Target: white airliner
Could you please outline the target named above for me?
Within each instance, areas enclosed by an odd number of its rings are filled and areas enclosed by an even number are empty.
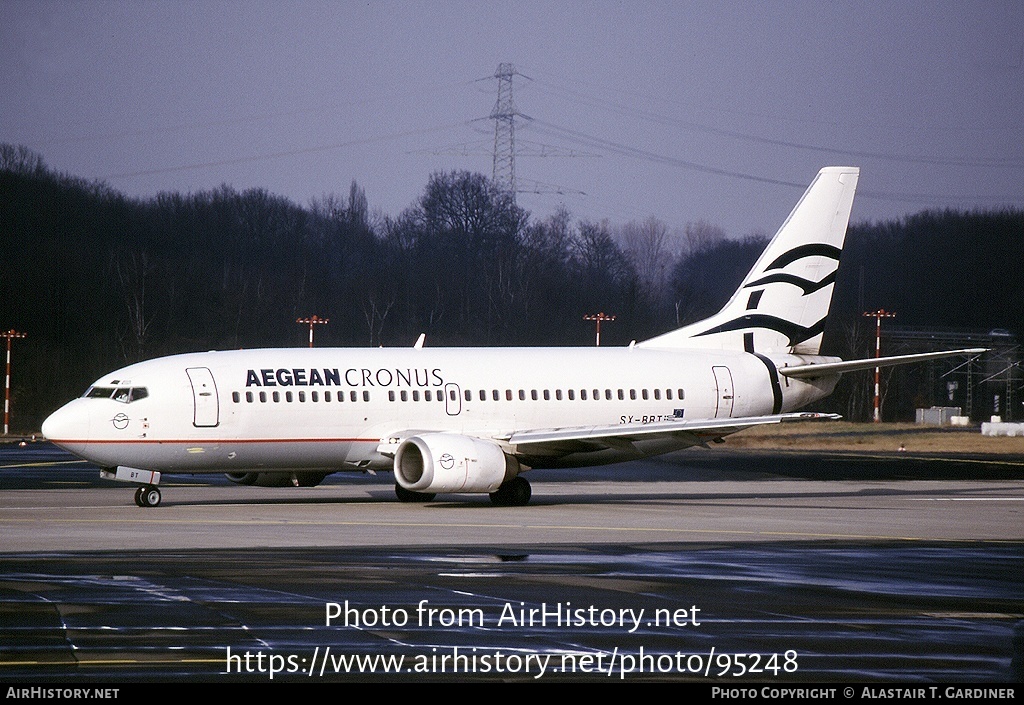
[[[532,487],[521,475],[527,469],[590,466],[660,454],[720,439],[746,427],[821,415],[790,413],[831,393],[842,372],[983,350],[974,349],[845,362],[818,354],[858,178],[858,168],[823,168],[725,307],[710,318],[624,348],[429,348],[421,345],[400,349],[263,349],[182,354],[134,364],[107,375],[47,419],[41,430],[50,441],[103,468],[103,477],[140,484],[135,496],[138,506],[158,506],[160,473],[225,473],[237,483],[268,485],[315,485],[332,472],[393,470],[399,499],[425,502],[438,493],[488,493],[497,505],[526,505]]]

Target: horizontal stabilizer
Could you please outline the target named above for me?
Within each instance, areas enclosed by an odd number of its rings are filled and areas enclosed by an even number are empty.
[[[796,378],[812,378],[880,367],[897,365],[933,359],[937,359],[962,355],[975,355],[987,352],[986,348],[973,348],[956,350],[914,354],[836,362],[802,365],[779,368],[779,373],[787,377]]]

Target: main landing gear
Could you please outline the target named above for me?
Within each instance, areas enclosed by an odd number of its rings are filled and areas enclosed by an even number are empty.
[[[159,505],[161,501],[161,492],[156,486],[150,485],[144,485],[136,489],[135,496],[135,503],[140,507],[155,507]]]
[[[426,493],[409,490],[396,483],[395,486],[395,492],[398,499],[404,503],[423,503],[432,501],[435,497],[435,493]]]
[[[497,490],[489,494],[492,504],[496,506],[524,506],[530,501],[532,494],[531,484],[522,477],[515,477],[499,486]],[[432,501],[435,497],[435,493],[426,493],[409,490],[396,483],[395,492],[398,499],[405,503],[423,503]]]
[[[532,491],[530,483],[524,478],[518,476],[505,482],[494,492],[489,495],[492,503],[496,506],[525,506],[529,501],[532,495]]]

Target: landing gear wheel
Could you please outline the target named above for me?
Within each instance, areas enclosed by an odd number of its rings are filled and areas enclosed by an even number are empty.
[[[137,489],[135,495],[135,502],[140,507],[155,507],[159,505],[161,501],[161,494],[159,489],[154,486],[142,486]]]
[[[399,501],[406,503],[425,502],[431,502],[435,497],[436,493],[425,493],[409,490],[396,483],[395,488],[396,495]]]
[[[495,506],[524,506],[529,503],[532,495],[532,491],[530,483],[522,477],[516,477],[504,483],[494,492],[489,495],[492,502]]]

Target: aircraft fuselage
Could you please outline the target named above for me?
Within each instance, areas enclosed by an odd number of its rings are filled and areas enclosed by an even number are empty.
[[[135,364],[104,376],[83,397],[68,403],[47,420],[43,433],[58,445],[101,466],[125,465],[165,472],[335,471],[357,469],[390,469],[393,461],[385,449],[389,438],[407,436],[418,429],[499,439],[511,437],[516,430],[620,425],[622,430],[675,419],[739,418],[791,411],[829,394],[837,377],[813,381],[790,380],[777,374],[775,365],[804,362],[804,357],[784,356],[780,359],[733,351],[672,351],[635,348],[543,348],[303,349],[294,348],[183,354]],[[689,440],[660,438],[637,447],[590,449],[527,458],[532,467],[597,465],[693,445]]]

